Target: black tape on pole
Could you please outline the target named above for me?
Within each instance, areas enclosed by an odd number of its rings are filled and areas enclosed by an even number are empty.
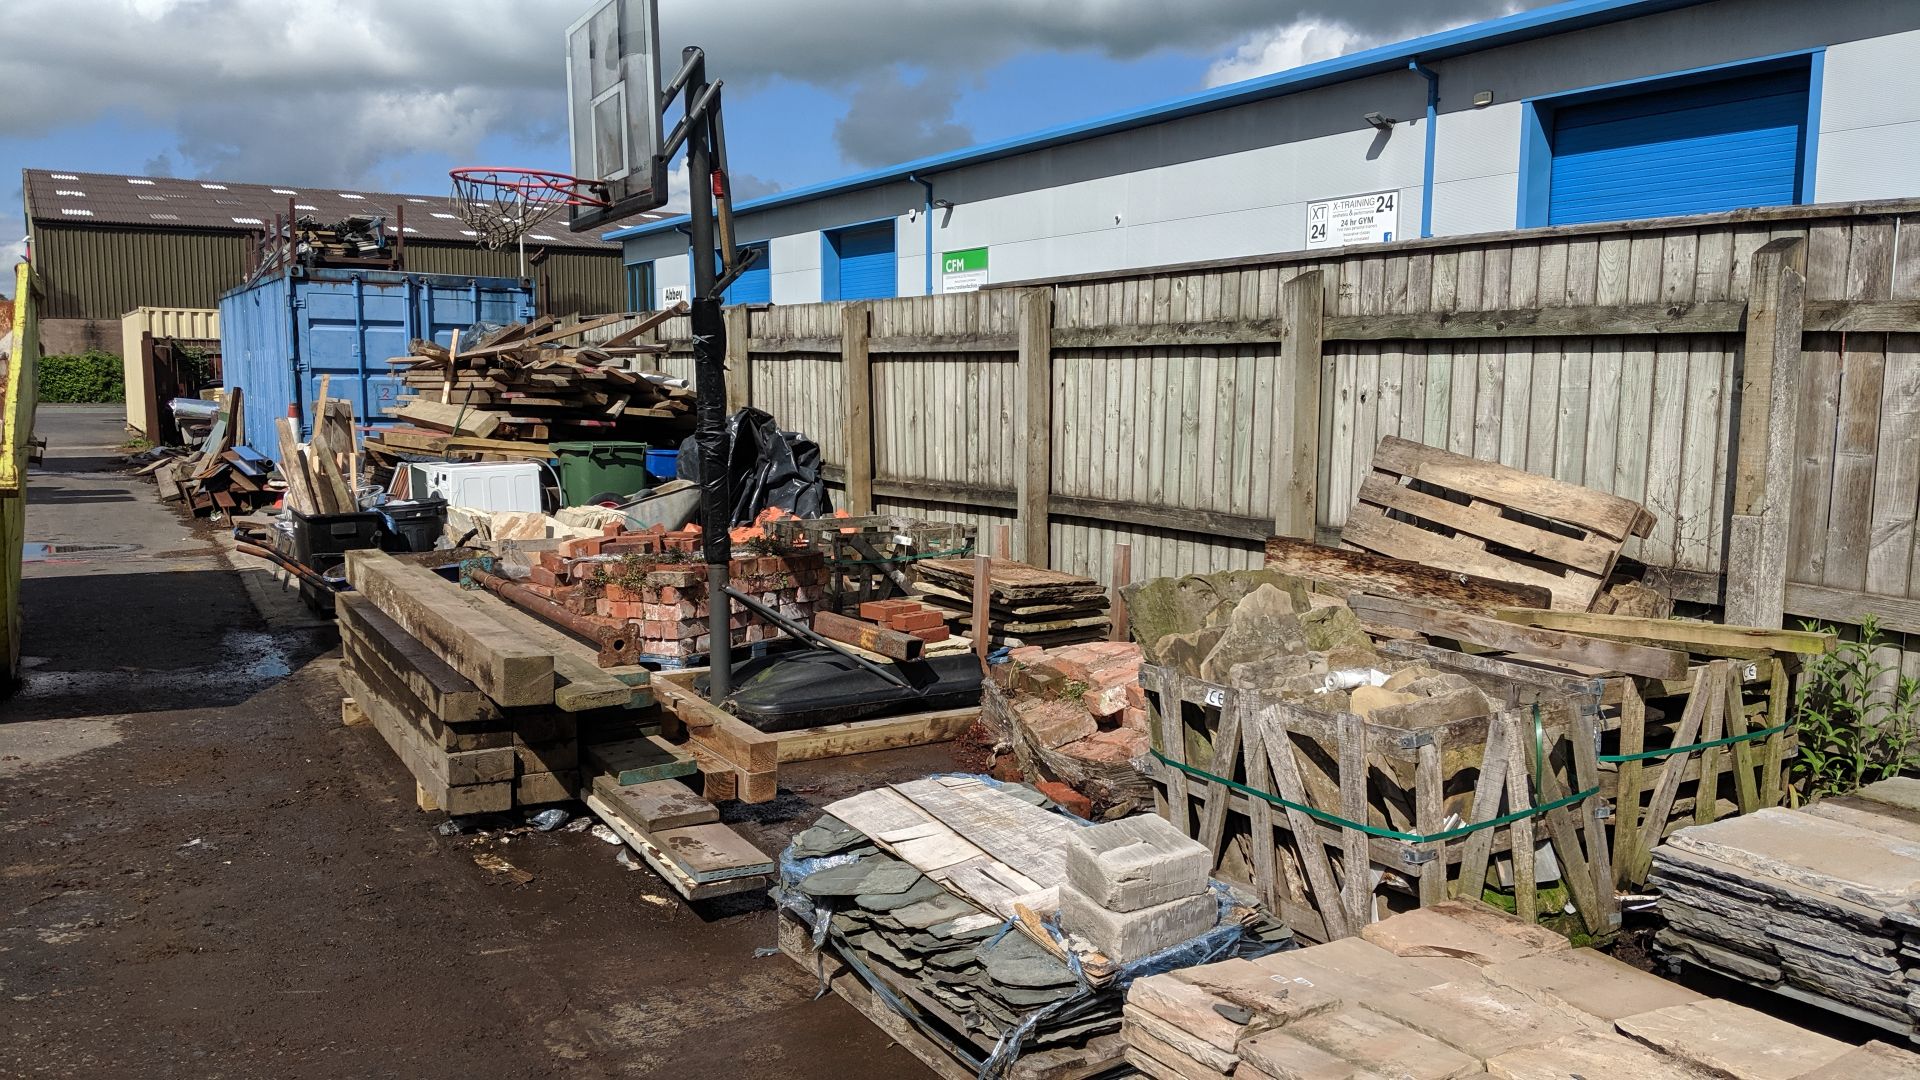
[[[690,319],[694,345],[695,385],[697,397],[697,424],[695,439],[699,451],[704,553],[708,565],[725,565],[731,555],[729,534],[731,511],[729,484],[725,367],[726,334],[719,297],[697,297],[691,303]]]

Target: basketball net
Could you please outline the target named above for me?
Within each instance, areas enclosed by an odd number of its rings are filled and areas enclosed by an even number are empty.
[[[455,213],[489,249],[497,250],[517,244],[525,235],[571,205],[607,206],[607,202],[593,192],[591,183],[563,173],[524,169],[479,167],[451,170],[452,189],[450,199]]]

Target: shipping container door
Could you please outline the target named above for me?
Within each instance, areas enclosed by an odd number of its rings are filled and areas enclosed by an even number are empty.
[[[411,280],[311,280],[297,292],[301,300],[296,309],[302,345],[302,429],[310,436],[322,378],[326,378],[328,396],[349,401],[357,424],[384,418],[384,409],[394,404],[399,381],[386,362],[387,358],[407,355],[414,320],[412,309],[414,286]]]
[[[220,300],[223,385],[230,391],[236,388],[243,390],[243,441],[251,448],[278,461],[279,455],[276,422],[286,415],[287,403],[295,399],[294,351],[287,278],[270,279],[254,288],[229,293]]]
[[[1810,82],[1809,68],[1803,67],[1665,88],[1558,107],[1552,119],[1549,224],[1557,225],[1725,211],[1745,207],[1795,204],[1802,190]]]
[[[878,224],[840,230],[829,234],[828,258],[830,263],[823,276],[823,300],[853,300],[891,298],[897,295],[898,273],[895,254],[895,231],[893,221]],[[837,267],[837,290],[833,285]]]

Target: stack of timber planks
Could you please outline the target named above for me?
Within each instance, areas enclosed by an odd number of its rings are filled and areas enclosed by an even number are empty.
[[[388,360],[400,375],[406,391],[389,411],[401,425],[382,430],[368,447],[383,454],[437,454],[458,450],[479,456],[513,456],[531,451],[544,458],[548,440],[633,441],[674,444],[692,429],[695,394],[683,381],[649,369],[639,359],[664,351],[664,346],[636,340],[646,331],[684,312],[681,305],[651,316],[605,342],[589,345],[574,342],[580,335],[627,319],[625,315],[604,316],[560,328],[551,317],[507,325],[465,341],[457,337],[447,346],[421,339],[412,343],[410,355]]]
[[[693,762],[682,755],[661,756],[662,743],[656,739],[596,747],[588,752],[588,767],[597,769],[582,797],[589,808],[684,898],[695,901],[744,892],[761,892],[771,884],[776,865],[761,851],[720,820],[717,808],[676,778],[694,772]]]
[[[356,710],[370,720],[415,777],[423,806],[463,814],[566,801],[579,794],[582,733],[631,719],[628,710],[652,703],[643,673],[601,671],[586,648],[485,593],[461,588],[428,570],[374,550],[349,552],[346,572],[355,591],[338,599],[344,656],[342,683]]]
[[[1920,779],[1898,778],[1875,783],[1849,796],[1823,799],[1797,811],[1777,808],[1681,830],[1653,852],[1651,884],[1660,892],[1658,908],[1668,925],[1656,935],[1656,949],[1670,963],[1695,965],[1912,1038],[1920,1037],[1920,823]]]
[[[286,505],[297,513],[308,516],[350,513],[359,510],[356,494],[360,463],[350,401],[327,397],[327,377],[323,376],[316,405],[310,443],[299,442],[299,420],[289,416],[275,422],[281,457],[280,468],[286,486]]]
[[[988,640],[992,646],[1053,646],[1107,639],[1111,629],[1108,592],[1093,579],[1010,560],[993,559],[988,564]],[[979,640],[973,624],[977,559],[928,559],[915,564],[917,573],[912,588],[918,599],[943,609],[955,633]]]
[[[1488,1075],[1516,1080],[1563,1080],[1567,1077],[1632,1077],[1638,1080],[1700,1080],[1707,1075],[1752,1080],[1915,1076],[1920,1057],[1878,1042],[1858,1048],[1731,1002],[1714,1000],[1588,949],[1571,949],[1562,937],[1485,905],[1455,900],[1368,924],[1361,936],[1251,960],[1233,959],[1136,980],[1127,995],[1124,1028],[1129,1063],[1156,1080],[1394,1077],[1429,1080]]]

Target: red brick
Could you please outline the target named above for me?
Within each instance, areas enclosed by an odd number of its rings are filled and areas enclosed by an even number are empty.
[[[923,610],[891,615],[886,622],[893,630],[910,631],[932,628],[944,624],[943,616],[938,611]]]
[[[566,560],[556,551],[542,551],[539,556],[539,562],[541,566],[557,574],[564,573],[566,566]]]
[[[622,532],[622,525],[618,522],[606,522],[601,527],[601,532],[603,537],[610,538],[620,536]]]
[[[952,636],[949,628],[943,624],[937,627],[919,630],[909,631],[911,635],[927,643],[933,643],[946,640]]]
[[[1020,701],[1016,706],[1017,717],[1037,742],[1048,748],[1056,747],[1083,738],[1097,731],[1097,726],[1091,715],[1077,703],[1068,701],[1033,698]]]
[[[919,605],[912,601],[894,599],[861,603],[859,610],[860,618],[876,622],[884,623],[891,615],[916,609]]]
[[[1034,785],[1038,790],[1059,805],[1066,811],[1082,818],[1090,818],[1092,813],[1091,801],[1084,795],[1062,783],[1055,781],[1042,781]]]
[[[534,565],[529,568],[529,581],[534,584],[551,588],[559,585],[561,581],[560,576],[544,565]]]
[[[989,775],[995,779],[1008,783],[1019,783],[1025,780],[1016,755],[1009,753],[1002,753],[995,757],[989,770]]]
[[[1144,711],[1147,706],[1147,697],[1144,688],[1136,682],[1127,687],[1127,707],[1136,708]]]

